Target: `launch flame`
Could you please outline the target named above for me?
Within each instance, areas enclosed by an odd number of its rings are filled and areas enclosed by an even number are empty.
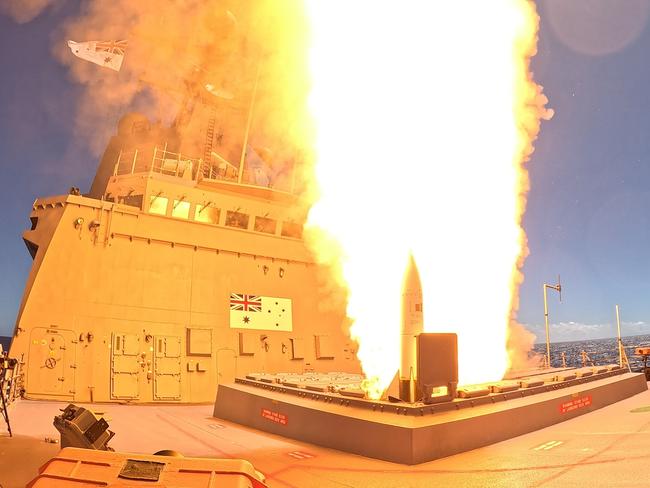
[[[313,87],[309,104],[317,127],[316,172],[320,195],[308,218],[309,241],[321,261],[338,266],[340,282],[348,288],[348,315],[353,322],[351,333],[359,342],[359,357],[368,380],[368,395],[375,398],[386,388],[398,369],[402,277],[411,251],[417,262],[422,284],[425,331],[458,332],[460,381],[465,384],[500,379],[508,366],[507,331],[516,314],[522,265],[528,249],[521,221],[525,209],[528,179],[524,164],[531,153],[541,119],[551,117],[541,88],[533,82],[528,63],[536,50],[538,19],[534,3],[526,0],[431,2],[391,2],[359,1],[342,3],[307,1],[312,36],[310,58]]]

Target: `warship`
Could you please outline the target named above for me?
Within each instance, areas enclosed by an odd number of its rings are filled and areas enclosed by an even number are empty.
[[[572,469],[568,464],[529,465],[527,447],[520,448],[511,469],[478,462],[475,472],[465,467],[466,462],[476,462],[476,450],[511,438],[533,436],[540,452],[556,448],[565,441],[543,439],[542,430],[597,410],[618,409],[648,399],[645,375],[633,373],[621,363],[579,368],[548,368],[481,385],[459,385],[456,335],[424,333],[420,281],[409,268],[402,303],[401,360],[394,383],[381,399],[368,398],[342,301],[332,301],[329,273],[311,253],[302,233],[309,209],[297,160],[281,159],[259,143],[252,119],[256,82],[249,105],[243,108],[228,92],[214,87],[197,67],[185,81],[185,95],[175,121],[168,126],[137,113],[123,115],[104,153],[88,192],[73,188],[66,194],[35,199],[29,218],[32,225],[22,235],[33,261],[18,314],[9,353],[16,376],[11,395],[23,397],[11,405],[17,439],[39,453],[46,450],[33,439],[52,436],[52,415],[72,402],[105,409],[115,420],[115,449],[146,454],[168,447],[191,456],[247,458],[266,473],[269,484],[323,486],[373,484],[368,476],[391,486],[403,486],[405,474],[427,474],[421,486],[429,486],[433,475],[479,476],[476,487],[498,471],[517,476],[523,486],[533,477],[541,484]],[[98,484],[98,465],[108,465],[105,456],[64,450],[40,470],[46,481],[55,478],[76,483],[87,478]],[[238,121],[244,131],[233,139],[220,121]],[[310,478],[319,469],[328,479]],[[175,461],[155,461],[171,468]],[[7,460],[21,454],[14,448]]]
[[[644,377],[619,364],[584,368],[549,368],[482,385],[458,385],[457,335],[424,333],[421,283],[413,259],[404,275],[400,343],[401,361],[393,384],[379,400],[367,397],[354,342],[348,334],[344,307],[332,302],[328,271],[315,260],[302,234],[308,210],[296,161],[275,162],[251,141],[250,110],[242,140],[234,150],[217,127],[214,106],[208,103],[184,103],[174,123],[166,127],[134,112],[123,116],[101,159],[88,193],[72,187],[68,194],[35,199],[30,216],[31,226],[22,236],[33,259],[9,352],[21,373],[12,386],[26,399],[78,403],[179,404],[214,403],[213,416],[274,434],[400,464],[420,464],[530,432],[606,406],[648,389]],[[204,138],[203,157],[195,157],[198,138],[183,137],[198,126]],[[203,102],[204,93],[194,78],[194,101]],[[513,415],[525,420],[512,424]]]
[[[90,402],[161,402],[194,403],[214,401],[217,386],[249,371],[324,372],[336,370],[360,372],[354,345],[345,331],[345,311],[322,306],[328,301],[319,270],[301,236],[307,208],[296,191],[296,175],[284,170],[276,179],[251,145],[245,143],[240,166],[229,163],[213,146],[221,137],[214,128],[213,108],[203,104],[207,159],[186,156],[177,123],[167,128],[133,112],[122,117],[104,153],[89,191],[83,194],[75,188],[65,195],[35,199],[30,216],[31,226],[22,236],[33,261],[18,314],[9,356],[19,360],[24,374],[24,398]]]

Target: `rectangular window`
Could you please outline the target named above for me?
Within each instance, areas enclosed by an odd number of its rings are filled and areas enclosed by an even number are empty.
[[[175,200],[172,209],[172,217],[187,219],[189,218],[190,202],[181,200]]]
[[[125,205],[137,207],[141,209],[142,207],[143,199],[143,195],[127,195],[129,196],[124,196],[121,203]]]
[[[281,235],[285,237],[289,237],[299,239],[302,237],[302,225],[291,222],[283,222],[282,227]]]
[[[228,226],[243,229],[248,229],[249,215],[243,213],[232,211],[228,211],[226,215],[226,221],[225,225]]]
[[[166,197],[156,196],[151,196],[150,198],[149,213],[160,215],[166,215],[167,211],[168,200]]]
[[[277,224],[276,220],[271,219],[262,217],[255,217],[254,228],[255,232],[261,232],[271,234],[275,234]]]
[[[211,207],[210,205],[205,206],[203,205],[197,204],[195,208],[194,220],[200,222],[212,224],[218,224],[220,217],[220,208]]]

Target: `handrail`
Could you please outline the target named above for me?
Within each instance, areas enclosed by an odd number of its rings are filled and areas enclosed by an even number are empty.
[[[153,149],[153,154],[149,157],[146,151],[135,149],[126,151],[120,150],[113,171],[114,176],[144,173],[157,173],[195,181],[199,179],[224,180],[237,181],[237,168],[219,155],[213,152],[212,156],[216,159],[215,163],[203,161],[199,158],[193,158],[182,154],[159,148],[156,145]]]
[[[212,181],[223,181],[233,183],[240,183],[239,168],[217,153],[212,150],[210,161],[206,161],[201,158],[195,158],[167,150],[165,145],[164,149],[154,145],[151,151],[142,149],[120,150],[113,171],[113,176],[156,173],[196,182],[203,180]],[[242,183],[246,186],[254,186],[262,188],[267,188],[266,186],[249,183]],[[289,189],[280,191],[292,193]]]
[[[9,358],[7,352],[0,352],[0,415],[6,424],[9,435],[12,436],[8,408],[17,398],[22,397],[24,377],[22,369],[22,363],[15,359]]]

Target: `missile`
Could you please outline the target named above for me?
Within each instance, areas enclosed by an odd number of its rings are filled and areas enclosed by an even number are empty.
[[[400,339],[401,343],[401,353],[399,375],[399,396],[400,400],[413,403],[418,400],[417,373],[417,336],[423,332],[423,302],[420,278],[415,261],[411,254],[404,276],[402,288],[402,306]]]

